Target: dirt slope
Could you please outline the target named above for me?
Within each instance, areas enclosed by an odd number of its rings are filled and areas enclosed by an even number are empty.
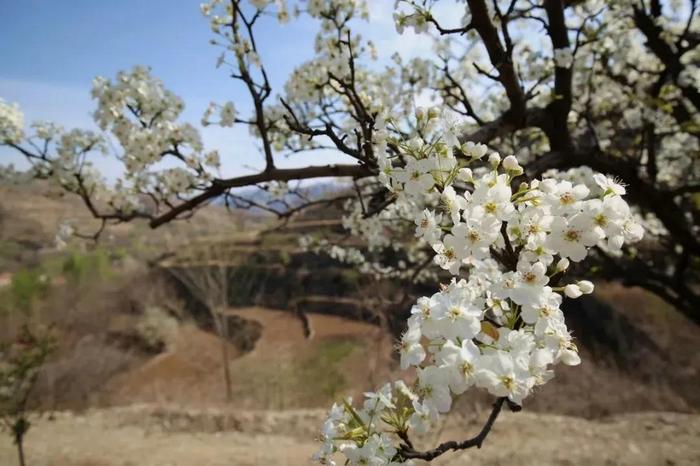
[[[375,326],[334,316],[308,314],[315,333],[313,340],[305,338],[301,321],[289,312],[254,307],[233,310],[229,313],[262,323],[262,333],[253,350],[243,354],[230,347],[234,406],[250,409],[283,409],[291,407],[313,407],[326,406],[326,402],[347,394],[358,396],[362,391],[369,390],[390,376],[392,339]],[[190,325],[181,326],[167,351],[116,377],[108,383],[105,389],[106,405],[120,405],[142,402],[179,403],[196,406],[221,403],[224,399],[220,343],[216,336]],[[309,379],[317,380],[317,384],[308,384]]]

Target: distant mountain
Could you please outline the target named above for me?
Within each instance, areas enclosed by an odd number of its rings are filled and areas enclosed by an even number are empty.
[[[282,199],[290,209],[296,207],[308,201],[313,201],[336,196],[345,191],[351,189],[351,184],[334,181],[330,181],[308,182],[300,185],[300,187],[295,189],[296,183],[288,187],[295,192],[287,193]],[[269,205],[279,211],[283,211],[285,208],[281,202],[275,202],[275,197],[267,190],[256,187],[248,187],[233,191],[234,194],[257,204]],[[213,204],[221,205],[225,205],[225,196],[220,196]],[[301,196],[294,193],[298,192]],[[252,210],[261,210],[253,208]]]

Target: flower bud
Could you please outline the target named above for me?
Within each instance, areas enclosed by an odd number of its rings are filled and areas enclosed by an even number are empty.
[[[449,156],[450,155],[450,151],[448,145],[442,142],[440,142],[435,145],[435,151],[438,156],[444,158]]]
[[[570,284],[565,286],[564,290],[564,294],[568,297],[574,299],[579,297],[583,294],[581,290],[578,285],[574,284]]]
[[[471,169],[467,168],[460,168],[458,172],[457,178],[461,181],[468,182],[473,182],[473,174]]]
[[[591,282],[587,280],[581,280],[583,281],[578,281],[577,284],[579,288],[583,294],[591,294],[594,290],[594,284]]]
[[[566,349],[562,351],[561,358],[562,363],[566,365],[572,366],[579,365],[581,362],[580,355],[579,357],[578,352],[571,349]]]
[[[415,116],[418,121],[420,121],[424,119],[426,115],[426,112],[424,107],[417,107],[415,111]]]
[[[567,270],[570,264],[570,262],[568,258],[561,258],[556,265],[556,270],[559,272],[563,272]]]
[[[493,153],[489,155],[488,161],[493,168],[497,168],[501,161],[500,155],[497,153]]]
[[[508,155],[510,156],[505,157],[502,164],[504,169],[511,171],[517,171],[521,169],[521,168],[517,160],[513,155]]]
[[[438,108],[436,107],[431,107],[428,111],[428,118],[431,119],[437,118],[440,116],[440,112]]]

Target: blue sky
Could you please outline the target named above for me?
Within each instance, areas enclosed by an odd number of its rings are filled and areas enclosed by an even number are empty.
[[[0,21],[0,97],[10,102],[17,102],[25,112],[25,121],[54,120],[67,128],[76,127],[95,129],[89,114],[95,107],[89,95],[92,78],[98,75],[109,77],[136,64],[148,65],[167,87],[183,98],[186,104],[183,119],[197,125],[208,102],[232,100],[243,113],[248,106],[248,96],[238,82],[227,77],[224,69],[215,69],[215,61],[221,50],[207,43],[212,37],[206,18],[199,13],[199,0],[72,0],[68,1],[34,0],[0,0],[1,14]],[[312,56],[316,23],[307,18],[294,20],[283,26],[271,19],[261,22],[257,35],[263,61],[268,69],[274,88],[279,89],[295,65]],[[226,177],[250,172],[250,167],[261,167],[261,158],[254,140],[248,135],[247,128],[222,129],[209,127],[202,131],[205,146],[221,150],[222,172]],[[380,50],[380,60],[387,59],[395,50],[410,55],[428,50],[429,41],[411,34],[396,36],[391,19],[392,0],[371,0],[371,23],[358,25],[363,34],[373,39]],[[304,155],[304,160],[280,160],[281,167],[342,161],[341,156],[326,153]],[[98,165],[110,179],[119,174],[117,161],[99,160]],[[12,162],[21,167],[22,160],[6,148],[0,148],[0,164]]]

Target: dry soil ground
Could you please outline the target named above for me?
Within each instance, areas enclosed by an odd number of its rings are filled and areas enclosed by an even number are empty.
[[[58,412],[53,420],[38,419],[27,440],[28,465],[36,466],[181,466],[306,465],[316,445],[312,437],[324,413],[318,410],[262,411],[234,411],[223,408],[194,411],[172,407],[137,405],[129,407],[90,411],[80,416]],[[473,464],[491,465],[700,465],[700,416],[665,413],[647,413],[617,416],[595,421],[577,418],[520,412],[516,414],[508,413],[499,419],[494,430],[482,449],[448,454],[435,464],[444,465]],[[479,428],[477,416],[472,419],[452,418],[441,431],[440,438],[462,437]],[[0,465],[15,465],[14,447],[6,436],[0,439]],[[425,447],[436,439],[421,439]]]
[[[324,412],[317,409],[279,409],[288,406],[306,405],[308,396],[317,397],[313,406],[327,406],[323,392],[306,393],[307,397],[299,398],[299,389],[309,383],[290,378],[289,373],[302,371],[305,377],[315,377],[317,372],[306,372],[300,361],[322,362],[317,355],[337,352],[338,346],[324,346],[324,342],[365,342],[350,351],[338,364],[345,374],[364,378],[369,387],[378,383],[367,372],[368,355],[389,355],[391,341],[383,341],[376,327],[331,316],[310,315],[317,334],[313,340],[304,339],[299,321],[288,313],[258,308],[231,311],[242,317],[260,322],[264,330],[253,351],[239,356],[232,361],[236,399],[229,407],[211,400],[221,389],[219,343],[214,336],[190,326],[184,326],[168,351],[117,377],[109,383],[110,403],[133,405],[90,410],[80,415],[63,412],[56,413],[53,419],[37,419],[27,439],[29,466],[136,466],[299,465],[310,464],[309,457],[317,447],[315,440]],[[483,449],[444,455],[436,465],[476,464],[485,465],[700,465],[700,415],[657,412],[618,415],[591,420],[574,417],[534,413],[503,414]],[[478,431],[488,413],[473,405],[464,406],[471,417],[451,417],[440,430],[438,438],[417,439],[418,446],[428,448],[443,440],[464,438]],[[7,436],[0,438],[0,466],[16,464],[14,448]],[[283,394],[281,387],[297,384],[284,400],[270,399],[270,393]],[[368,340],[380,345],[370,352],[363,352]],[[380,358],[374,362],[379,370],[389,364]],[[385,379],[389,375],[377,370],[377,379]]]

